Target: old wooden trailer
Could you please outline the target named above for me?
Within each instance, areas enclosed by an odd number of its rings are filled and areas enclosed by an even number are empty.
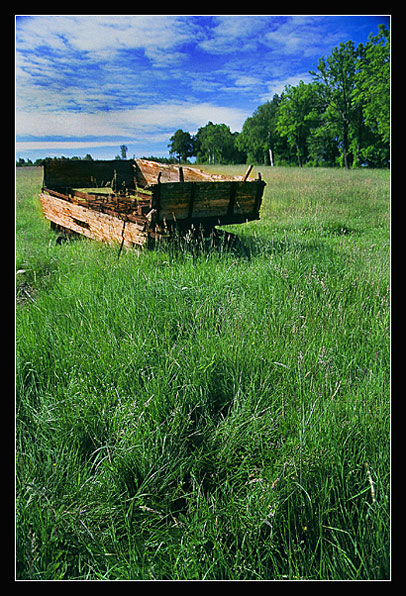
[[[67,233],[76,233],[104,242],[117,242],[127,247],[149,245],[153,241],[170,236],[175,229],[183,231],[193,228],[209,233],[217,225],[237,224],[258,219],[265,183],[259,174],[257,179],[249,178],[251,166],[244,176],[228,177],[208,173],[193,167],[159,163],[147,160],[81,161],[47,159],[44,164],[44,178],[40,199],[44,215],[53,227]]]

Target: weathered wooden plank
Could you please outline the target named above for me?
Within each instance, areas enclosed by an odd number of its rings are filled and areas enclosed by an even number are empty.
[[[73,204],[68,201],[41,193],[40,198],[43,211],[45,217],[56,224],[86,236],[90,238],[105,242],[121,242],[123,231],[123,220],[113,216],[86,208],[82,206]],[[146,241],[145,222],[141,223],[127,221],[125,228],[124,234],[126,242],[131,242],[135,244],[144,244]]]
[[[100,187],[109,184],[113,187],[121,188],[124,186],[128,188],[134,188],[134,160],[95,160],[91,161],[83,160],[74,161],[68,160],[49,160],[45,162],[44,171],[44,187],[53,189],[57,189],[65,187],[76,188],[81,188]]]
[[[44,188],[45,192],[49,194],[56,197],[61,198],[65,200],[70,200],[70,197],[62,193],[56,191],[52,189]]]
[[[232,214],[233,210],[230,206],[230,198],[236,214],[253,214],[256,210],[257,190],[258,182],[236,182],[224,181],[222,182],[204,183],[200,182],[190,183],[168,183],[160,185],[159,194],[159,220],[168,219],[185,219],[191,217],[190,210],[191,184],[194,184],[193,209],[193,218],[215,217]]]
[[[158,183],[158,176],[160,176],[160,183],[176,182],[180,180],[180,176],[183,176],[183,181],[209,181],[230,180],[225,176],[215,174],[211,174],[200,169],[183,165],[179,166],[172,164],[165,164],[147,160],[137,159],[135,163],[136,178],[139,185],[144,186]]]
[[[247,170],[243,177],[243,182],[247,181],[248,178],[253,168],[253,165],[250,165]]]

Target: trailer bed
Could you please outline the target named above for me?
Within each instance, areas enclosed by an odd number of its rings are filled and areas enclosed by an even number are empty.
[[[227,177],[208,173],[196,168],[166,164],[145,160],[83,161],[46,160],[44,166],[44,182],[40,197],[44,215],[54,227],[104,242],[119,242],[127,247],[142,246],[161,238],[169,236],[177,229],[183,231],[192,227],[209,232],[217,225],[239,224],[259,218],[260,209],[265,183],[259,175],[257,179],[249,178],[249,170],[245,176]]]

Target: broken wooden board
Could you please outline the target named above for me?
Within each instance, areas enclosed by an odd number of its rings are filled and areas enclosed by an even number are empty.
[[[113,188],[127,188],[131,189],[135,188],[134,160],[73,160],[57,160],[51,159],[44,162],[44,179],[43,186],[50,189],[63,192],[68,188],[93,188],[109,186]]]
[[[57,225],[92,239],[109,243],[120,243],[124,240],[124,246],[131,246],[136,245],[143,246],[147,241],[147,235],[145,231],[149,223],[146,217],[143,221],[137,222],[119,219],[116,215],[111,215],[90,209],[89,208],[74,204],[69,201],[46,194],[41,192],[40,199],[44,216],[52,222]]]
[[[190,182],[194,181],[207,182],[211,182],[224,180],[242,180],[242,177],[238,177],[232,178],[217,174],[211,174],[200,169],[183,165],[179,166],[174,164],[167,164],[140,159],[135,159],[135,176],[138,185],[142,187],[158,183],[177,182]]]

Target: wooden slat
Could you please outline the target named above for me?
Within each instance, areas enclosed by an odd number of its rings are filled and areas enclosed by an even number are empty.
[[[180,177],[183,175],[183,181],[187,182],[198,181],[215,181],[241,179],[241,177],[228,177],[217,174],[211,174],[200,169],[184,165],[180,166],[173,164],[166,164],[155,162],[148,160],[137,159],[135,162],[136,178],[139,185],[144,186],[158,183],[158,177],[160,174],[160,182],[164,183],[182,181]]]
[[[244,176],[243,175],[243,180],[242,180],[243,182],[247,181],[248,178],[253,168],[253,165],[250,165],[247,170]]]
[[[225,181],[209,183],[200,182],[190,183],[168,183],[159,185],[159,221],[166,219],[200,219],[223,216],[231,217],[234,212],[239,220],[243,213],[252,218],[258,212],[256,208],[259,182],[235,182]],[[190,209],[191,187],[193,183],[194,187],[193,205],[192,216]]]
[[[92,210],[46,194],[41,194],[40,198],[44,215],[48,219],[56,224],[93,239],[110,243],[113,242],[121,242],[123,230],[123,220],[110,215]],[[146,241],[146,224],[127,221],[124,234],[126,242],[129,242],[143,245]]]
[[[44,187],[58,190],[65,187],[82,188],[99,187],[104,186],[108,183],[119,187],[134,188],[134,160],[95,160],[91,161],[81,160],[76,161],[66,160],[46,160],[44,164]]]

